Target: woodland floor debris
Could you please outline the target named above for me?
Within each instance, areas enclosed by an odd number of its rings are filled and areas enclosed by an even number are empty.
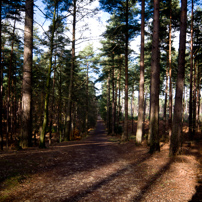
[[[163,202],[170,201],[200,201],[201,186],[197,183],[198,176],[201,176],[200,155],[198,148],[185,148],[186,154],[173,158],[168,158],[168,145],[166,144],[161,147],[161,152],[152,155],[148,153],[148,146],[136,146],[133,141],[121,144],[105,134],[105,129],[102,121],[98,121],[96,129],[87,139],[73,142],[65,142],[52,146],[47,149],[39,149],[35,148],[19,151],[0,152],[0,201],[28,201],[32,202],[49,201],[87,201],[91,202],[116,201],[149,201],[159,201]]]

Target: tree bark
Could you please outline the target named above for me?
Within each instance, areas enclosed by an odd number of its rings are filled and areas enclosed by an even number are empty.
[[[132,124],[132,134],[134,131],[134,122],[133,124],[134,120],[134,82],[132,86],[132,91],[131,104],[131,110]]]
[[[124,132],[122,136],[123,141],[124,140],[128,140],[128,39],[129,41],[128,36],[128,0],[126,0],[126,25],[125,42],[125,111],[124,128]]]
[[[26,0],[26,10],[25,19],[24,40],[24,57],[23,74],[22,95],[22,118],[21,133],[20,146],[23,148],[30,146],[32,146],[32,123],[31,110],[32,92],[32,60],[33,40],[33,1],[31,0]]]
[[[2,89],[3,91],[2,87],[3,88],[2,84],[3,82],[2,83],[3,77],[3,73],[2,62],[1,53],[2,55],[2,51],[1,44],[2,46],[1,41],[1,40],[0,41],[0,150],[3,150],[3,138],[2,123]],[[2,34],[1,30],[2,26],[1,25],[1,19],[2,1],[0,1],[0,39],[1,39],[1,32]]]
[[[136,142],[141,144],[143,135],[144,117],[144,32],[145,34],[144,28],[145,24],[144,20],[145,16],[145,0],[142,0],[142,4],[141,19],[141,48],[140,65],[140,74],[139,91],[139,100],[138,117],[137,127],[136,138]]]
[[[54,109],[55,95],[55,80],[56,66],[56,60],[55,58],[55,62],[54,73],[53,79],[52,94],[52,100],[51,107],[50,122],[49,137],[49,144],[50,146],[52,142],[51,138],[52,140],[52,131],[53,119]]]
[[[196,69],[196,63],[195,61],[194,68],[194,77],[193,92],[193,129],[192,140],[194,138],[196,130],[196,78],[197,74]]]
[[[151,102],[150,107],[150,153],[154,153],[156,151],[160,151],[159,140],[159,82],[160,78],[159,55],[159,0],[154,0],[154,11],[153,30],[153,34],[152,49],[152,53],[151,72],[151,87],[150,98]]]
[[[116,134],[115,133],[115,104],[114,89],[115,91],[114,84],[114,55],[112,55],[113,64],[112,71],[112,135]]]
[[[110,134],[110,72],[108,72],[107,87],[108,88],[107,93],[107,124],[108,134]]]
[[[175,106],[174,109],[174,115],[172,127],[171,141],[170,146],[170,156],[174,156],[174,155],[178,154],[179,150],[181,134],[182,120],[182,103],[183,89],[184,83],[185,63],[185,52],[186,38],[187,18],[187,0],[181,0],[181,14],[180,33],[179,53],[178,62],[178,70],[176,86]]]
[[[73,13],[73,26],[72,43],[72,54],[71,63],[70,76],[69,93],[68,95],[67,118],[66,133],[64,139],[65,141],[69,141],[70,140],[71,130],[71,120],[72,108],[71,110],[72,102],[73,85],[73,74],[75,67],[75,43],[76,23],[76,0],[74,0],[73,3],[74,10]]]
[[[89,98],[88,93],[89,93],[88,86],[88,82],[89,84],[88,79],[88,69],[89,69],[88,65],[89,65],[87,61],[87,68],[86,83],[86,112],[85,127],[86,135],[88,135],[88,98],[89,100],[88,96]]]
[[[120,91],[121,85],[121,64],[119,70],[119,74],[118,79],[119,77],[118,82],[118,90],[119,88],[118,93],[118,108],[117,123],[117,127],[119,127],[120,114],[121,100],[121,89]]]
[[[172,129],[172,58],[171,54],[172,42],[172,34],[171,36],[172,28],[172,0],[170,0],[170,15],[169,32],[169,121],[168,119],[169,125],[168,123],[169,127],[169,140],[170,140]]]
[[[192,5],[191,22],[191,39],[190,50],[191,48],[190,54],[191,58],[190,56],[190,90],[189,107],[189,135],[190,141],[193,137],[192,138],[193,128],[193,102],[192,98],[193,99],[192,95],[193,81],[192,83],[193,77],[193,0],[192,1]]]
[[[197,71],[198,75],[197,73],[197,93],[196,108],[196,124],[197,132],[201,131],[200,130],[200,123],[199,125],[200,121],[199,117],[200,107],[200,68],[198,64],[197,69],[198,73]]]
[[[61,127],[62,119],[62,112],[61,114],[62,109],[61,111],[62,105],[61,107],[62,103],[62,85],[61,72],[61,68],[60,66],[59,77],[59,99],[58,104],[59,102],[58,107],[58,126],[59,138],[59,142],[63,141],[62,140],[62,131]]]
[[[119,73],[116,81],[115,97],[115,107],[114,105],[115,111],[115,119],[114,117],[115,121],[114,119],[115,127],[115,133],[116,133],[118,128],[117,119],[117,98],[118,94],[117,96],[119,85]]]
[[[43,120],[42,129],[40,136],[40,140],[39,147],[41,148],[45,148],[45,137],[46,131],[48,120],[48,108],[49,104],[50,88],[50,84],[52,67],[52,63],[53,47],[53,42],[55,30],[55,26],[56,8],[56,3],[55,6],[54,10],[52,24],[53,22],[53,27],[51,35],[50,48],[50,52],[49,65],[47,77],[46,86],[46,92],[44,106],[44,116]]]

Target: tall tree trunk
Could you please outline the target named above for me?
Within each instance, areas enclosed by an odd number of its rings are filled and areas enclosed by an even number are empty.
[[[197,74],[196,70],[197,68],[196,67],[196,63],[195,61],[194,68],[194,78],[193,93],[193,136],[192,134],[193,137],[191,138],[194,138],[196,130],[196,78]]]
[[[118,90],[119,88],[118,92],[119,90],[118,95],[118,108],[117,123],[117,127],[119,127],[120,113],[121,109],[120,111],[121,103],[121,89],[120,91],[121,83],[121,64],[119,70],[119,74],[118,79],[119,77],[118,82]]]
[[[169,67],[169,54],[167,55],[167,59],[168,63],[167,61],[166,76],[166,80],[165,95],[164,109],[162,110],[164,110],[163,114],[164,128],[166,131],[166,126],[167,116],[166,118],[167,114],[167,104],[168,90],[168,81]],[[162,138],[164,142],[166,138],[166,133],[165,131],[162,135]]]
[[[119,84],[119,73],[116,81],[115,97],[115,104],[114,109],[115,107],[115,119],[114,117],[115,121],[114,119],[115,127],[115,133],[116,133],[118,128],[116,127],[118,127],[117,120],[117,98],[118,94],[117,96]]]
[[[23,74],[22,95],[22,117],[21,134],[20,145],[23,149],[24,148],[28,146],[32,146],[32,119],[31,115],[32,87],[32,60],[33,40],[33,1],[31,0],[26,0],[26,10],[25,19],[24,40],[24,57]]]
[[[89,100],[88,96],[89,98],[88,93],[89,93],[88,86],[89,83],[88,78],[88,72],[89,66],[88,68],[89,65],[87,61],[87,68],[86,83],[86,112],[85,127],[86,135],[88,135],[88,98]]]
[[[3,73],[2,60],[1,56],[2,52],[1,43],[1,39],[0,42],[0,150],[3,150],[3,138],[2,123],[2,89],[3,87],[2,85],[3,81],[2,83],[3,77]],[[1,4],[2,6],[2,1],[0,1],[0,40],[1,38],[1,27],[2,29],[1,22],[2,24],[1,19],[1,12],[2,8]]]
[[[169,138],[170,140],[172,129],[172,58],[171,54],[172,42],[172,34],[171,36],[172,28],[172,0],[170,0],[170,14],[169,31],[169,52],[168,50],[169,58],[169,121],[168,119],[169,125],[168,123],[169,127]]]
[[[134,84],[133,82],[132,88],[132,92],[131,105],[131,110],[132,124],[132,134],[134,131],[134,122],[133,124],[134,120]]]
[[[151,99],[150,110],[150,153],[152,153],[156,151],[160,151],[159,140],[159,82],[160,78],[159,55],[159,0],[154,0],[154,11],[153,30],[153,34],[152,49],[152,53],[151,72],[151,84],[150,101]]]
[[[70,140],[71,130],[71,120],[72,108],[71,110],[72,102],[73,85],[73,74],[75,67],[75,41],[76,25],[76,0],[74,0],[73,3],[74,10],[73,13],[73,26],[72,43],[72,54],[71,63],[70,76],[69,93],[68,95],[67,118],[66,133],[64,139],[65,141],[69,141]]]
[[[115,91],[114,84],[114,55],[112,56],[113,60],[112,58],[113,62],[112,73],[112,135],[116,134],[115,133],[115,104],[114,89]]]
[[[15,64],[15,71],[14,75],[15,73],[14,80],[14,101],[13,106],[14,104],[14,110],[13,108],[14,112],[13,113],[14,117],[14,121],[13,119],[14,125],[13,132],[16,138],[16,134],[17,122],[17,104],[16,100],[17,102],[16,95],[16,78],[17,78],[16,74],[16,70],[17,64]]]
[[[147,86],[145,90],[144,103],[144,110],[143,119],[144,117],[143,121],[145,122],[146,118],[147,104]],[[143,135],[144,133],[144,127],[143,129]]]
[[[124,132],[122,138],[124,140],[128,140],[128,39],[129,41],[128,32],[128,0],[126,0],[126,11],[125,15],[126,19],[126,25],[125,42],[125,111],[124,128]]]
[[[43,120],[42,129],[40,136],[40,140],[39,147],[41,148],[45,148],[45,137],[46,131],[48,120],[48,108],[49,104],[50,88],[50,84],[52,67],[52,63],[53,47],[53,42],[55,30],[55,23],[56,11],[56,7],[57,5],[55,3],[54,14],[53,12],[53,17],[52,21],[53,27],[51,35],[50,46],[50,52],[49,65],[47,77],[46,86],[46,92],[44,106],[44,116]]]
[[[197,69],[198,73],[197,71],[197,93],[196,108],[196,125],[197,131],[198,133],[200,129],[199,125],[200,119],[199,120],[200,105],[200,68],[198,63]]]
[[[62,105],[61,107],[62,103],[62,85],[61,72],[61,68],[60,66],[59,79],[59,94],[58,109],[58,126],[59,138],[59,142],[63,141],[62,140],[62,132],[61,128],[62,118],[62,112],[61,114],[62,109],[61,111]]]
[[[12,140],[11,121],[11,109],[12,105],[11,102],[12,104],[11,93],[12,95],[11,90],[11,76],[13,65],[13,52],[14,42],[14,38],[16,22],[16,17],[14,20],[14,23],[12,35],[11,49],[10,58],[10,62],[8,72],[8,84],[7,101],[7,123],[6,140],[6,147],[8,150],[9,139],[9,135],[11,131],[11,135],[10,139]]]
[[[50,146],[52,142],[51,138],[52,140],[52,131],[53,119],[54,109],[55,95],[54,96],[55,92],[55,80],[56,66],[56,59],[55,57],[55,62],[54,73],[53,80],[52,95],[52,102],[51,107],[50,118],[50,122],[49,137],[49,144]]]
[[[192,5],[191,22],[191,39],[190,50],[191,48],[190,57],[190,90],[189,107],[189,138],[192,139],[193,137],[192,138],[193,128],[193,109],[192,90],[193,90],[192,88],[193,84],[192,79],[193,81],[193,0],[192,1]]]
[[[107,87],[108,88],[107,93],[107,124],[108,134],[110,134],[110,72],[108,72]]]
[[[170,146],[170,156],[176,155],[179,151],[180,141],[181,136],[182,118],[182,103],[183,89],[184,83],[185,63],[185,52],[186,38],[187,18],[187,0],[181,0],[181,15],[180,34],[179,52],[178,63],[178,70],[176,86],[175,106],[174,109],[174,115],[172,127],[171,141]]]
[[[138,117],[137,127],[136,138],[136,142],[141,144],[143,135],[144,115],[144,31],[145,33],[144,28],[145,24],[144,20],[145,16],[145,0],[142,1],[141,19],[141,48],[140,65],[140,74],[139,91],[139,100]]]

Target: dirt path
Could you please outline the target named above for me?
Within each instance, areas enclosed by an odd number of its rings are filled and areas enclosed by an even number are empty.
[[[99,119],[95,132],[86,140],[62,143],[44,150],[35,149],[31,149],[23,151],[2,153],[0,155],[0,201],[28,201],[32,202],[61,201],[87,201],[91,202],[116,201],[156,201],[175,201],[190,201],[195,193],[197,166],[197,162],[192,155],[182,156],[172,159],[168,158],[168,146],[163,146],[160,153],[152,155],[148,154],[148,147],[136,147],[134,143],[130,142],[126,144],[119,144],[110,140],[105,134],[105,129],[102,121]]]

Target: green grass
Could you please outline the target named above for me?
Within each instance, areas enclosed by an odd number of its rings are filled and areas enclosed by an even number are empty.
[[[21,175],[18,173],[12,173],[12,177],[9,177],[6,179],[1,183],[1,187],[3,187],[2,191],[1,192],[0,198],[0,202],[7,201],[8,201],[8,199],[10,195],[19,185],[20,184],[26,179],[27,179],[28,176],[26,175]]]

